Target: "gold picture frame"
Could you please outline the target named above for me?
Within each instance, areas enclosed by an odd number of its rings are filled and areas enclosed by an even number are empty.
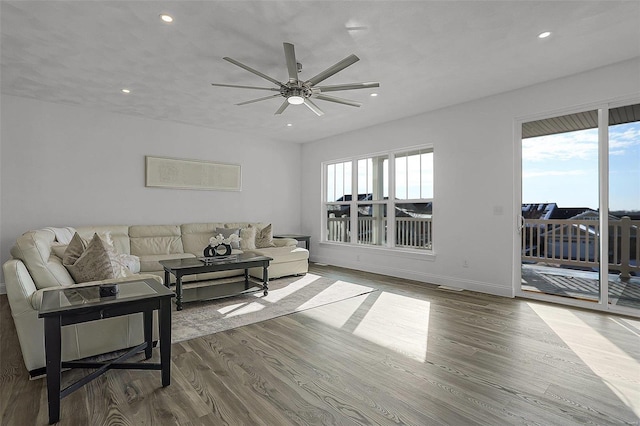
[[[223,191],[241,191],[241,165],[235,164],[221,163],[201,160],[170,158],[165,157],[145,156],[145,186],[178,189],[210,190]]]

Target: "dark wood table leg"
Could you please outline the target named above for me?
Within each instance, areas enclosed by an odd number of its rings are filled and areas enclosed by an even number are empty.
[[[244,271],[244,276],[245,290],[248,290],[249,288],[249,276],[248,269],[245,268]]]
[[[152,328],[153,322],[153,310],[145,310],[143,313],[144,335],[145,341],[147,345],[145,349],[145,359],[149,359],[152,357],[153,341],[153,332]]]
[[[182,304],[183,304],[182,299],[183,299],[182,290],[182,280],[181,276],[178,272],[176,275],[176,302],[177,310],[181,310],[183,309]]]
[[[60,415],[60,406],[61,366],[61,320],[60,316],[52,316],[44,318],[45,346],[47,383],[48,400],[49,424],[53,424],[59,421]]]
[[[263,266],[263,292],[264,296],[267,296],[268,294],[268,262],[266,262]]]
[[[169,271],[165,269],[164,274],[164,285],[168,288],[170,288],[170,273]]]
[[[171,298],[165,298],[160,301],[159,318],[160,344],[160,350],[162,385],[164,387],[169,386],[171,379],[170,375],[171,361]]]

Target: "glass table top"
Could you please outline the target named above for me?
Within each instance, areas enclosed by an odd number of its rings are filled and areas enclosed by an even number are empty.
[[[122,282],[118,283],[118,292],[115,296],[100,297],[99,289],[101,285],[95,285],[83,287],[75,287],[63,288],[44,292],[41,306],[39,312],[41,314],[72,310],[97,305],[102,305],[113,304],[125,301],[143,299],[156,296],[167,295],[172,295],[173,292],[154,280],[142,280],[136,281]]]

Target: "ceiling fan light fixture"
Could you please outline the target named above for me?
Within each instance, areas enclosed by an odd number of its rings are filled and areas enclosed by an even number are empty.
[[[296,95],[292,95],[287,98],[288,103],[294,105],[298,105],[304,103],[304,99],[302,96]]]

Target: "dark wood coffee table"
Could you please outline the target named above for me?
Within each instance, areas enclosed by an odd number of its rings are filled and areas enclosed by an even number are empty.
[[[176,304],[177,310],[182,310],[184,301],[182,276],[205,273],[229,270],[244,269],[244,289],[221,294],[219,293],[210,294],[193,300],[204,300],[222,297],[227,297],[262,290],[265,296],[268,295],[268,266],[272,258],[264,256],[247,253],[233,255],[223,258],[209,260],[206,262],[197,258],[191,258],[159,261],[165,272],[165,284],[168,288],[170,284],[170,275],[176,276]],[[253,291],[250,287],[248,269],[255,267],[263,267],[263,278],[261,287]],[[220,285],[213,282],[206,287],[216,287]]]
[[[144,280],[118,283],[119,292],[116,296],[99,297],[99,285],[80,287],[63,287],[59,289],[44,292],[38,317],[44,318],[46,367],[49,416],[49,423],[54,424],[60,419],[60,400],[110,369],[134,369],[161,370],[162,386],[168,386],[170,381],[171,337],[171,298],[176,296],[155,279]],[[92,362],[84,360],[74,361],[61,361],[61,328],[64,326],[130,314],[143,312],[144,342],[113,360],[102,362]],[[153,310],[159,310],[160,363],[138,362],[122,362],[143,350],[146,359],[151,358],[153,346],[152,338]],[[92,368],[97,370],[61,390],[61,368]]]

